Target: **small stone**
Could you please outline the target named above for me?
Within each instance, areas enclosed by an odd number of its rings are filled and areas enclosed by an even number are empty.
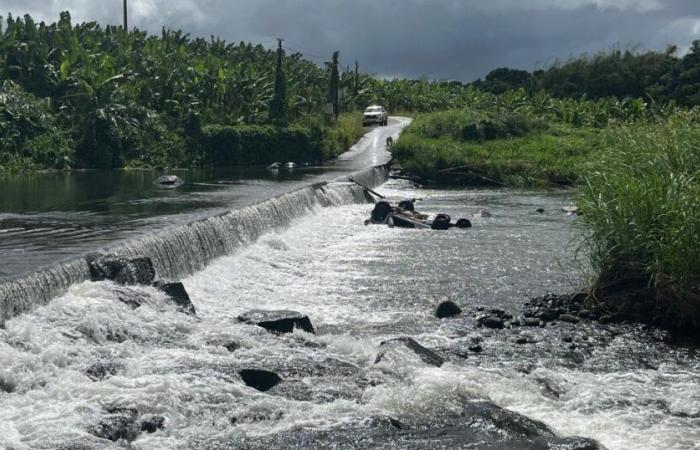
[[[526,326],[531,327],[535,327],[540,326],[541,323],[539,319],[532,317],[525,317],[523,320],[523,324]]]
[[[495,329],[503,329],[505,325],[503,320],[499,318],[492,316],[487,316],[478,320],[479,324],[488,328]]]
[[[435,313],[436,317],[441,318],[446,318],[455,316],[460,314],[462,311],[454,302],[450,301],[445,301],[440,303],[437,308]]]
[[[238,349],[240,348],[240,344],[232,341],[224,344],[223,343],[223,347],[227,349],[230,352],[234,352]]]
[[[570,323],[575,324],[579,322],[579,318],[573,315],[569,314],[562,314],[559,316],[559,320]]]
[[[558,318],[559,314],[556,310],[549,308],[541,308],[535,313],[535,317],[536,317],[543,321],[547,322],[555,320]]]
[[[566,343],[570,343],[574,340],[573,339],[572,337],[567,335],[562,337],[562,341]]]
[[[519,345],[530,343],[530,341],[528,338],[520,336],[516,341],[516,344],[521,344]]]
[[[517,327],[521,326],[521,322],[518,320],[514,320],[510,322],[511,327]]]
[[[479,353],[483,352],[483,348],[481,345],[475,344],[477,345],[472,345],[468,347],[469,350],[475,353]]]

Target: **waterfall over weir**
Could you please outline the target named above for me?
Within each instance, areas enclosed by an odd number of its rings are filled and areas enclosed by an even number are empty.
[[[151,258],[159,278],[174,279],[187,275],[201,269],[213,259],[228,254],[274,229],[287,226],[290,222],[307,214],[315,208],[372,201],[370,195],[357,184],[349,182],[350,178],[368,187],[375,187],[386,181],[388,173],[385,166],[377,166],[333,181],[314,184],[249,206],[195,221],[188,224],[174,227],[137,240],[123,242],[99,251],[127,256],[146,256]],[[89,279],[89,269],[83,257],[60,263],[0,284],[0,325],[11,318],[64,293],[72,285]]]

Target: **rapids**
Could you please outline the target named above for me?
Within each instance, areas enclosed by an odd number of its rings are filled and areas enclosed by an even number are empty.
[[[532,334],[533,344],[516,345],[512,331],[477,329],[470,311],[480,305],[502,308],[516,315],[527,297],[571,290],[582,281],[575,275],[573,217],[560,212],[569,199],[567,193],[494,190],[417,190],[402,182],[388,182],[378,190],[393,199],[418,197],[418,210],[472,218],[473,229],[444,231],[395,229],[362,225],[372,206],[354,202],[310,206],[307,213],[242,244],[182,280],[197,309],[197,317],[181,313],[153,288],[132,288],[149,300],[135,311],[118,300],[118,287],[110,282],[80,282],[49,303],[7,321],[0,335],[0,448],[119,448],[124,445],[96,438],[92,432],[107,408],[136,408],[141,415],[163,415],[165,427],[154,434],[142,433],[130,444],[135,448],[216,448],[301,447],[298,435],[347,428],[371,434],[368,418],[390,416],[403,421],[420,421],[456,410],[468,400],[485,399],[545,423],[559,435],[592,437],[611,449],[688,449],[700,442],[700,367],[695,350],[666,344],[657,332],[639,327],[559,324],[520,332]],[[239,323],[236,317],[252,309],[292,309],[309,315],[318,334],[301,332],[278,336],[255,326]],[[380,341],[407,334],[448,360],[440,369],[410,358],[390,364],[374,364]],[[247,387],[235,373],[242,368],[260,368],[278,372],[285,381],[266,394]],[[454,319],[436,319],[432,313],[438,301],[452,299],[465,311]],[[96,363],[110,364],[115,373],[95,382],[85,372]],[[476,341],[484,348],[480,354],[465,349]],[[233,342],[241,346],[232,353],[224,346]],[[573,349],[562,340],[567,335],[577,346]]]

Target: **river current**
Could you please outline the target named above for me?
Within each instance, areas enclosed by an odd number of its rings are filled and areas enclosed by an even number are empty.
[[[13,392],[0,394],[0,445],[9,448],[51,448],[74,445],[116,446],[108,441],[96,440],[89,432],[106,407],[128,407],[167,418],[163,431],[142,435],[132,443],[134,448],[235,448],[299,430],[328,429],[384,415],[400,418],[436,415],[468,399],[483,398],[547,424],[558,434],[591,437],[612,449],[696,448],[700,438],[700,379],[697,355],[691,349],[671,347],[640,328],[561,324],[534,332],[534,343],[522,346],[504,331],[477,329],[467,310],[478,305],[499,306],[517,315],[526,297],[571,290],[581,282],[572,271],[572,218],[560,210],[570,201],[566,193],[450,190],[417,190],[403,182],[389,182],[379,190],[393,199],[417,197],[419,210],[471,217],[474,227],[468,230],[426,231],[363,225],[372,205],[349,205],[318,209],[283,229],[269,234],[183,280],[197,309],[197,317],[181,313],[152,288],[137,288],[150,297],[149,304],[133,310],[117,299],[118,288],[110,282],[80,283],[49,304],[7,322],[0,334],[0,381]],[[405,334],[441,353],[448,362],[438,369],[413,360],[389,367],[374,364],[380,341]],[[317,332],[277,336],[257,327],[237,322],[237,316],[251,309],[292,309],[309,315]],[[234,374],[245,366],[277,371],[285,381],[275,393],[262,393],[244,385]],[[432,314],[437,301],[454,299],[466,312],[455,319],[438,319]],[[85,369],[99,361],[113,363],[117,373],[97,383],[85,375]],[[484,352],[465,354],[466,344],[479,341]],[[571,351],[561,338],[570,335],[580,346]],[[241,347],[231,354],[222,344],[235,341]],[[492,217],[479,217],[487,209]]]
[[[0,449],[165,448],[314,448],[318,434],[343,435],[336,448],[439,448],[438,441],[408,443],[383,439],[375,446],[359,445],[359,436],[374,434],[373,420],[387,416],[402,422],[426,421],[459,410],[467,401],[484,400],[544,423],[559,436],[591,437],[611,449],[693,449],[700,443],[700,364],[695,348],[672,345],[660,331],[636,326],[558,323],[545,327],[496,330],[476,327],[476,309],[500,308],[518,318],[528,297],[573,291],[584,282],[576,255],[578,236],[575,217],[561,211],[572,199],[567,191],[451,190],[420,189],[398,179],[376,188],[392,201],[415,197],[418,211],[470,218],[474,228],[443,231],[402,229],[363,224],[373,206],[327,190],[332,201],[312,206],[302,214],[250,240],[182,279],[198,314],[185,314],[153,287],[128,287],[143,305],[134,309],[119,299],[126,289],[111,282],[79,282],[50,302],[6,321],[0,332]],[[119,408],[137,411],[140,417],[164,417],[161,429],[114,442],[96,436],[100,421]],[[300,331],[279,336],[237,318],[252,309],[297,311],[309,316],[317,334]],[[446,360],[436,368],[415,357],[376,362],[383,340],[408,335]],[[247,386],[238,374],[248,367],[275,371],[284,381],[266,393]],[[452,299],[464,312],[455,318],[437,319],[434,314],[437,303]],[[96,377],[94,367],[108,368]]]

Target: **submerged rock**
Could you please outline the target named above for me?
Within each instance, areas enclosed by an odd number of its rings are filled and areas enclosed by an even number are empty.
[[[379,363],[387,358],[390,353],[396,355],[406,354],[407,351],[417,356],[426,364],[439,367],[444,363],[444,359],[435,352],[423,346],[410,337],[400,337],[381,342],[380,346],[380,350],[375,361],[375,364]]]
[[[254,442],[247,440],[244,447],[251,449],[287,448],[338,448],[369,449],[408,448],[425,450],[439,448],[462,449],[533,449],[600,450],[604,450],[603,446],[591,439],[575,437],[559,438],[544,424],[485,401],[468,402],[459,414],[444,414],[416,419],[404,418],[400,421],[392,418],[369,418],[361,421],[323,429],[296,429],[258,438]],[[232,447],[243,446],[243,442],[228,442]]]
[[[298,312],[285,310],[273,310],[269,311],[261,310],[252,310],[237,317],[240,322],[257,325],[272,332],[281,333],[292,333],[296,328],[311,333],[315,333],[315,331],[309,317]]]
[[[435,315],[439,318],[443,318],[452,317],[460,314],[462,311],[454,302],[450,301],[445,301],[440,303],[436,309]]]
[[[92,281],[112,280],[120,284],[131,285],[147,285],[152,283],[155,278],[155,271],[151,259],[147,257],[125,257],[114,255],[92,254],[86,257],[86,261],[89,269]]]
[[[117,367],[114,363],[110,362],[99,362],[90,366],[85,370],[85,374],[94,381],[99,381],[110,377],[117,374]]]
[[[92,435],[115,442],[121,440],[125,440],[130,442],[136,439],[141,431],[140,427],[137,423],[138,415],[138,410],[131,408],[112,408],[107,411],[108,414],[100,420],[96,427],[92,431]]]
[[[245,384],[250,387],[262,392],[270,390],[282,381],[282,378],[274,372],[258,369],[243,369],[238,372]]]
[[[165,417],[156,415],[145,418],[141,422],[140,427],[141,431],[149,433],[154,433],[159,430],[163,430],[165,423]]]
[[[159,187],[170,188],[176,188],[186,183],[179,177],[175,175],[165,175],[156,179],[153,184]]]
[[[196,314],[196,310],[184,286],[181,282],[170,282],[158,281],[153,283],[154,287],[167,294],[170,299],[187,313],[192,314]]]

